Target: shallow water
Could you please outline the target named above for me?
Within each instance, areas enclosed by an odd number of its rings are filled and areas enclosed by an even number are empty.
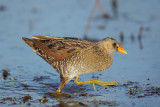
[[[62,94],[58,95],[56,93],[60,80],[59,75],[51,66],[33,52],[29,46],[27,46],[21,38],[36,35],[65,36],[83,38],[86,24],[95,2],[94,0],[80,1],[71,0],[67,2],[60,0],[56,0],[52,1],[48,0],[44,1],[34,0],[21,1],[1,0],[0,3],[0,78],[0,106],[56,106],[115,106],[149,106],[159,107],[160,103],[160,81],[159,77],[160,73],[160,55],[159,57],[160,52],[159,48],[160,44],[160,27],[159,29],[160,21],[160,14],[158,14],[160,9],[160,0],[124,0],[118,1],[118,14],[114,15],[110,0],[101,0],[104,10],[112,17],[108,18],[103,18],[97,8],[90,23],[90,28],[87,33],[88,37],[91,39],[101,39],[110,36],[120,41],[124,49],[128,52],[127,56],[120,53],[114,53],[114,61],[112,65],[108,70],[90,74],[81,75],[79,81],[94,79],[109,81],[115,81],[122,84],[108,88],[101,87],[96,85],[97,91],[94,91],[92,85],[77,86],[71,81],[66,85],[62,91]],[[143,28],[141,36],[138,36],[141,28]],[[4,70],[6,70],[9,74],[3,74]],[[123,36],[120,36],[120,32],[123,32]]]

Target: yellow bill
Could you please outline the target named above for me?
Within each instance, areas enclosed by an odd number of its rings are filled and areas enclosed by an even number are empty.
[[[120,52],[124,54],[128,54],[127,53],[120,44],[120,47],[118,48],[118,52]]]

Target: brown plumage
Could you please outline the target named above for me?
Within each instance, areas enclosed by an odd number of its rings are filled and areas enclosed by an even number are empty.
[[[104,87],[108,87],[108,85],[114,85],[119,84],[116,82],[108,82],[96,80],[94,80],[79,82],[78,79],[81,74],[91,73],[108,69],[111,65],[113,61],[113,52],[119,51],[125,54],[127,53],[115,39],[108,37],[96,43],[95,43],[77,38],[65,37],[59,37],[39,36],[32,36],[33,39],[23,38],[23,39],[35,52],[52,66],[60,74],[61,80],[60,85],[57,91],[59,93],[64,86],[64,85],[68,83],[72,78],[76,77],[74,83],[78,85],[87,84],[96,84]]]

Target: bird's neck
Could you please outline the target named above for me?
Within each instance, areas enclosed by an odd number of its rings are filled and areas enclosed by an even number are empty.
[[[105,52],[103,52],[103,54],[97,56],[100,57],[96,59],[98,59],[97,63],[99,70],[103,71],[104,70],[108,69],[112,64],[113,60],[113,54]]]

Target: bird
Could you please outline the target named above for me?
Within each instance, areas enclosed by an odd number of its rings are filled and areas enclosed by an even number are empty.
[[[78,38],[70,37],[63,37],[43,36],[38,35],[36,36],[32,36],[32,39],[26,38],[27,37],[22,37],[23,40],[32,48],[35,53],[41,57],[57,71],[60,75],[60,83],[58,88],[55,93],[60,93],[63,88],[68,82],[74,78],[75,78],[74,83],[74,84],[79,85],[89,84],[93,84],[93,87],[96,91],[95,84],[100,86],[109,88],[110,85],[116,85],[120,83],[116,82],[113,82],[97,80],[79,81],[78,80],[80,76],[80,75],[90,73],[96,72],[103,71],[107,69],[112,65],[113,59],[113,53],[116,52],[120,52],[124,54],[128,54],[127,53],[123,48],[119,42],[115,39],[111,37],[107,37],[97,42],[93,42],[86,40]]]

